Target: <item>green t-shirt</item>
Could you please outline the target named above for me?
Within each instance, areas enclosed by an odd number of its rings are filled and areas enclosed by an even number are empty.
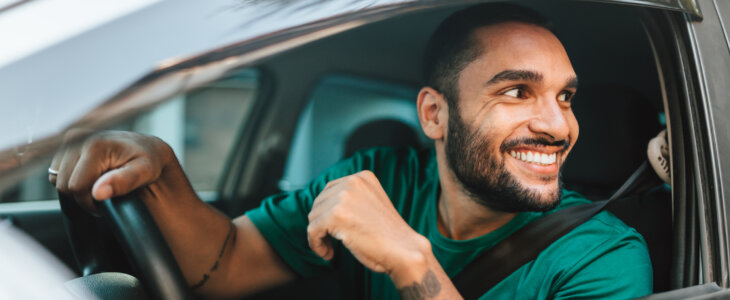
[[[329,181],[364,170],[372,170],[403,219],[415,230],[429,239],[435,256],[448,275],[452,277],[484,250],[490,248],[526,224],[566,207],[590,202],[577,193],[564,190],[561,204],[554,210],[546,213],[530,212],[521,213],[505,225],[491,233],[469,240],[454,240],[444,237],[437,228],[437,200],[440,189],[436,160],[433,151],[418,151],[411,149],[376,148],[361,152],[333,166],[303,189],[270,197],[264,200],[261,206],[246,213],[283,260],[298,274],[305,277],[319,275],[335,269],[343,295],[363,295],[368,299],[399,299],[397,289],[387,275],[373,272],[363,267],[341,244],[337,244],[334,259],[328,263],[312,252],[307,241],[308,214],[315,198]],[[523,266],[483,295],[481,299],[611,298],[626,299],[650,294],[652,290],[652,268],[645,242],[639,234],[610,213],[603,211],[549,246],[533,261]]]

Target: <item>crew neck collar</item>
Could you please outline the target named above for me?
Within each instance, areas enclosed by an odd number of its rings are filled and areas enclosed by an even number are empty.
[[[437,160],[434,154],[434,158],[429,168],[429,172],[434,176],[433,181],[433,185],[429,193],[427,214],[428,238],[437,247],[456,252],[468,252],[477,249],[491,247],[534,219],[542,215],[542,212],[525,212],[519,213],[511,220],[504,225],[493,231],[488,233],[471,239],[461,240],[450,239],[443,235],[438,228],[438,201],[441,191]]]

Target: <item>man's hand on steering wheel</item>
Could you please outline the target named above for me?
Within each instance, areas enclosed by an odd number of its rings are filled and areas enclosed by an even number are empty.
[[[264,288],[292,281],[296,276],[285,266],[247,216],[239,217],[233,222],[226,216],[199,199],[186,177],[171,148],[158,138],[127,132],[102,132],[76,143],[70,143],[55,156],[49,171],[49,179],[66,199],[72,196],[81,207],[104,218],[119,242],[134,250],[126,253],[132,265],[150,266],[154,270],[138,271],[145,286],[162,290],[171,286],[165,282],[174,282],[174,289],[161,298],[178,299],[192,290],[203,297],[233,298],[259,291]],[[75,215],[76,226],[72,226],[82,245],[103,243],[93,236],[97,222],[80,224],[84,216]],[[123,197],[128,200],[137,197],[145,203],[115,199],[98,206],[96,202],[129,194],[134,191],[135,196]],[[161,246],[147,250],[151,240],[160,241],[168,246],[170,251]],[[169,264],[160,265],[159,257],[168,258]],[[151,237],[158,227],[161,234]],[[67,136],[80,135],[76,131]],[[61,203],[74,203],[73,199]]]
[[[177,177],[171,181],[185,180],[183,174],[166,174],[173,170],[179,170],[179,168],[166,168],[169,164],[176,162],[174,154],[170,147],[158,138],[129,132],[112,131],[96,134],[81,142],[73,143],[65,147],[54,156],[49,171],[49,181],[54,184],[59,192],[73,197],[83,208],[93,213],[99,214],[93,200],[101,201],[112,197],[124,195],[140,187],[148,186],[147,190],[154,192],[164,190],[157,185],[163,181]],[[75,135],[71,132],[68,136]]]

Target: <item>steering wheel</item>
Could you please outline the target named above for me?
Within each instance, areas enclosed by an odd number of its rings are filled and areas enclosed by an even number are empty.
[[[119,265],[120,255],[125,255],[148,294],[154,299],[193,299],[192,293],[183,276],[173,256],[153,218],[142,201],[133,193],[124,196],[105,200],[98,204],[101,218],[95,217],[85,211],[71,198],[59,193],[61,207],[66,219],[66,225],[75,256],[84,276],[106,271],[127,271]],[[119,252],[120,244],[124,254]],[[118,244],[111,238],[112,234]]]

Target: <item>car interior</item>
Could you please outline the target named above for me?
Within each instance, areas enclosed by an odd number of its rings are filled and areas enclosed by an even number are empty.
[[[440,20],[459,7],[410,14],[363,27],[290,51],[261,64],[258,68],[271,72],[278,84],[286,84],[287,89],[277,89],[270,99],[274,105],[286,102],[289,107],[296,98],[302,107],[291,112],[297,118],[290,119],[288,115],[277,118],[270,131],[292,139],[291,146],[282,141],[280,149],[272,149],[265,154],[269,173],[281,161],[287,161],[281,176],[259,178],[283,178],[278,185],[272,182],[255,186],[269,186],[273,189],[262,194],[255,193],[243,210],[255,206],[264,195],[298,188],[337,161],[354,151],[350,136],[358,136],[358,148],[382,146],[404,146],[430,147],[431,143],[422,134],[415,115],[415,97],[420,84],[420,54],[431,31]],[[657,71],[648,37],[638,11],[633,8],[590,3],[574,3],[559,10],[535,3],[534,7],[554,22],[557,33],[565,45],[581,84],[572,104],[581,129],[580,139],[563,169],[563,180],[566,188],[580,192],[593,201],[607,199],[647,157],[646,144],[666,126]],[[610,209],[625,222],[644,234],[650,249],[654,271],[655,292],[670,290],[672,247],[672,215],[671,188],[667,185],[657,182],[655,186],[614,203]],[[311,293],[324,293],[323,297],[335,297],[328,287],[337,282],[335,278],[309,279],[294,285]],[[375,107],[386,106],[385,101],[391,101],[393,108],[379,110],[374,114],[360,107],[365,102]],[[262,294],[261,299],[276,295],[284,297],[293,289],[288,288]],[[412,107],[402,112],[394,106],[403,101]],[[298,121],[296,127],[285,123]]]
[[[416,94],[421,86],[421,62],[422,50],[430,34],[442,19],[466,5],[453,5],[412,12],[366,25],[292,49],[231,73],[226,77],[184,95],[185,101],[172,100],[147,114],[117,127],[158,135],[170,142],[177,154],[186,153],[181,161],[202,198],[231,217],[237,216],[258,205],[266,196],[299,188],[337,161],[360,149],[382,146],[429,148],[433,143],[421,133],[415,109]],[[564,44],[581,83],[572,105],[580,126],[580,138],[566,163],[562,175],[565,188],[577,191],[592,200],[606,200],[647,158],[647,142],[668,125],[657,62],[645,22],[646,9],[630,6],[583,2],[561,2],[559,6],[531,0],[525,4],[538,10],[554,23],[558,36]],[[614,203],[610,210],[643,235],[648,244],[654,270],[654,292],[673,289],[674,240],[672,188],[658,181],[655,185]],[[21,210],[11,215],[16,225],[33,236],[79,274],[57,207],[49,203],[47,209],[24,215]],[[338,299],[336,273],[320,278],[301,279],[287,286],[253,295],[249,299],[287,299],[301,295],[321,299]],[[30,177],[0,197],[0,202],[17,202],[26,198],[52,200],[57,198],[45,180],[45,169]],[[168,130],[153,124],[159,116],[184,115],[188,119],[175,121],[180,130]],[[215,168],[207,169],[210,161],[215,161]],[[33,190],[38,196],[25,196]]]

